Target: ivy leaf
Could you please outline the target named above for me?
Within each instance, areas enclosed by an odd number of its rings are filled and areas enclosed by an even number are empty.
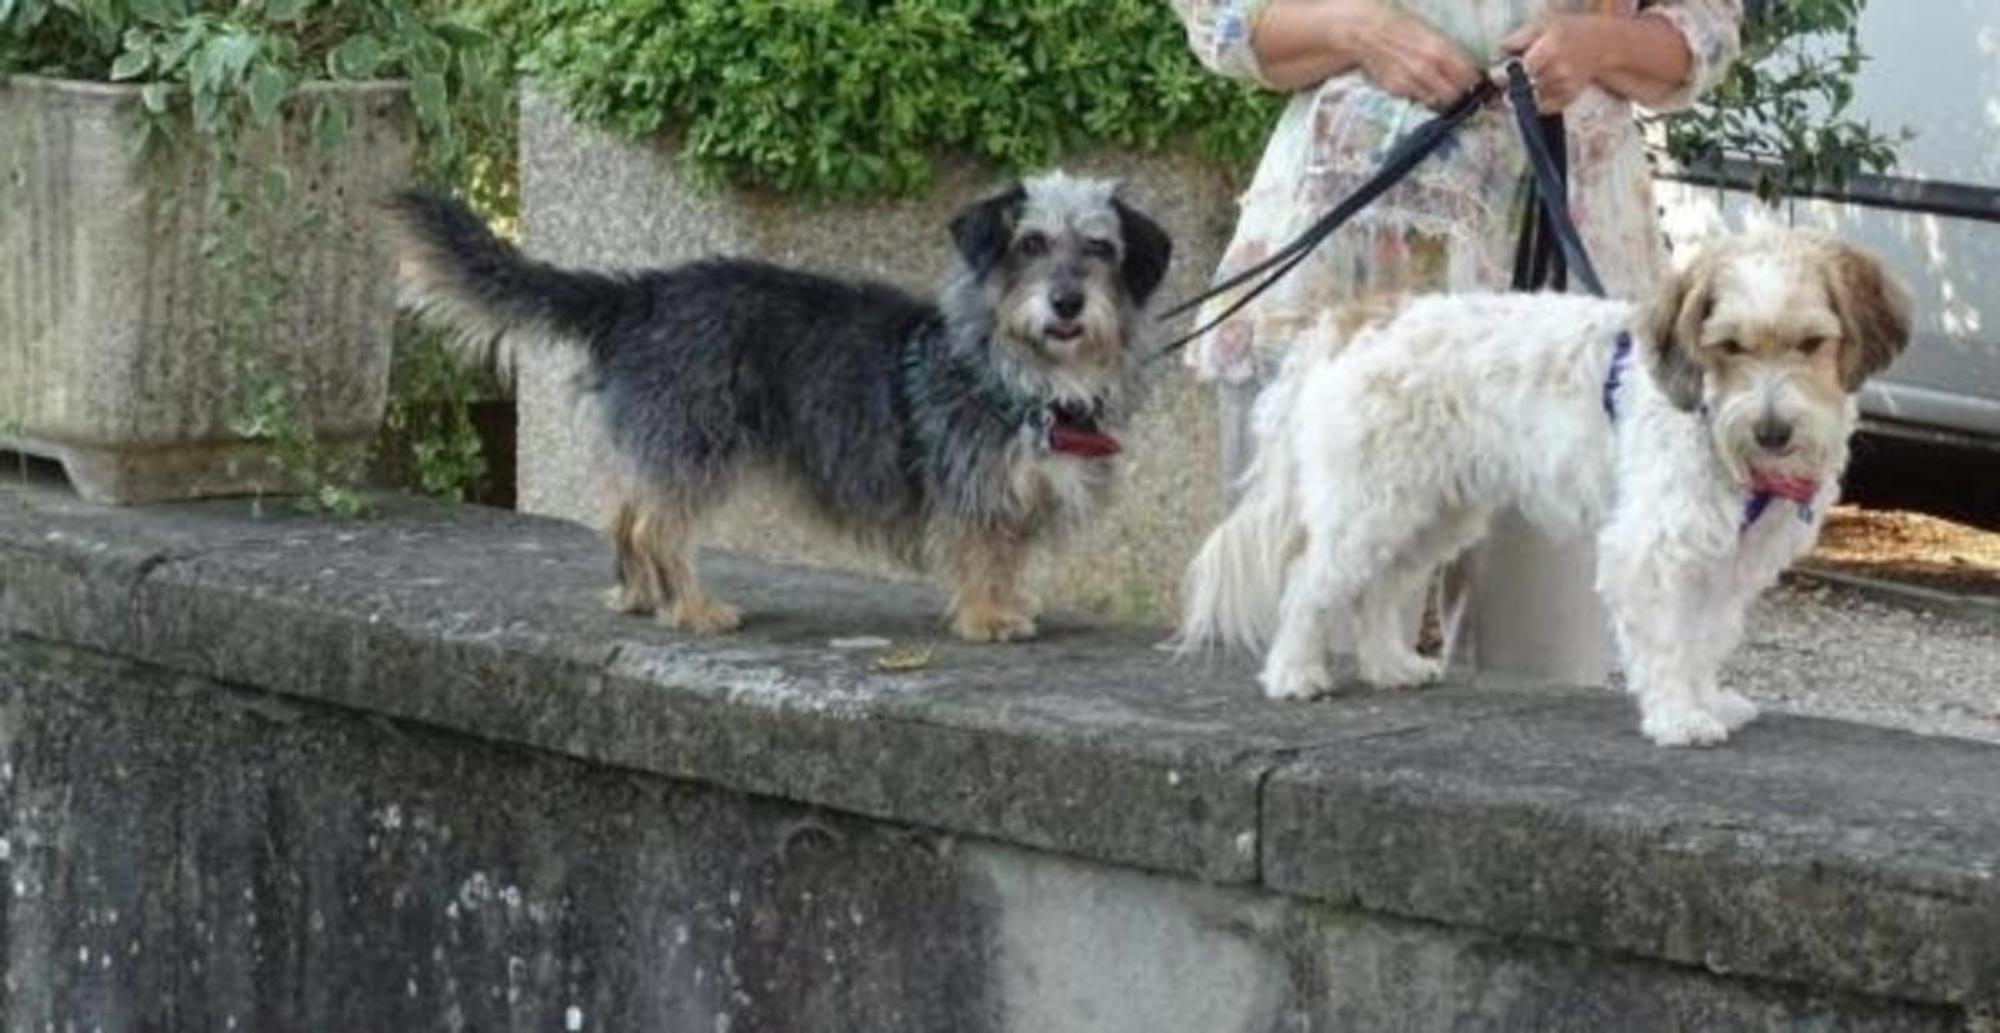
[[[275,165],[266,169],[263,186],[266,200],[273,205],[280,204],[290,195],[292,178],[288,169]]]
[[[358,35],[346,41],[328,54],[327,63],[329,72],[335,79],[364,80],[374,75],[381,62],[382,55],[380,45],[374,37],[366,35]]]
[[[250,63],[257,55],[262,45],[260,39],[240,28],[234,28],[218,38],[206,48],[213,58],[218,74],[217,83],[232,83],[239,82]]]
[[[254,122],[260,126],[269,125],[277,114],[283,101],[288,97],[291,91],[291,83],[284,73],[270,63],[259,63],[250,75],[247,92]]]
[[[347,109],[337,102],[329,100],[320,105],[314,117],[313,136],[316,146],[323,152],[330,152],[338,149],[346,139],[349,122]]]
[[[448,44],[456,49],[467,50],[483,47],[489,43],[489,36],[478,29],[453,21],[443,21],[433,26],[433,31]]]
[[[132,14],[142,21],[155,25],[167,25],[179,16],[178,5],[164,0],[133,0],[131,7]]]
[[[204,31],[201,23],[192,21],[183,28],[182,32],[163,48],[158,50],[158,67],[164,72],[179,66],[201,41]]]
[[[419,119],[427,125],[442,126],[446,119],[446,87],[443,75],[436,72],[426,72],[416,76],[412,82],[411,94]]]
[[[141,86],[141,101],[146,110],[155,115],[164,114],[167,109],[167,103],[171,87],[168,83],[152,82]]]
[[[153,56],[150,50],[128,50],[120,54],[112,64],[110,78],[114,81],[121,81],[135,78],[144,73],[152,63]]]

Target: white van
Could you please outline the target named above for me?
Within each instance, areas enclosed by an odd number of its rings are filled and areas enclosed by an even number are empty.
[[[1745,192],[1706,182],[1663,177],[1660,186],[1668,234],[1680,254],[1684,244],[1720,230],[1785,219],[1828,228],[1882,255],[1911,285],[1917,300],[1916,333],[1910,349],[1888,373],[1871,384],[1861,399],[1869,430],[2000,450],[2000,0],[1876,0],[1865,7],[1860,27],[1861,48],[1871,59],[1862,66],[1852,113],[1886,131],[1908,126],[1918,135],[1898,148],[1898,163],[1889,174],[1858,176],[1835,196],[1793,200],[1769,210]]]

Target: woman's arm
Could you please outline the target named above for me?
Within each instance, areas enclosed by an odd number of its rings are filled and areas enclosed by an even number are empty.
[[[1699,13],[1676,8],[1672,17],[1654,16],[1658,8],[1635,17],[1560,15],[1536,19],[1502,39],[1502,48],[1519,55],[1535,86],[1540,109],[1548,113],[1565,109],[1586,87],[1594,84],[1643,106],[1656,109],[1688,103],[1695,91],[1716,81],[1733,58],[1740,7],[1732,1],[1708,0]],[[1698,50],[1689,37],[1696,19],[1705,46]]]
[[[1359,68],[1375,86],[1389,93],[1441,109],[1477,82],[1481,72],[1469,55],[1430,25],[1379,0],[1273,0],[1262,11],[1249,37],[1265,80],[1279,89],[1295,90]]]

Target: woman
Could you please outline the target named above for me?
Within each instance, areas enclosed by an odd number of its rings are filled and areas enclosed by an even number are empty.
[[[1738,51],[1741,0],[1173,0],[1198,59],[1216,72],[1293,93],[1257,169],[1217,277],[1248,266],[1289,240],[1373,173],[1389,142],[1462,94],[1507,54],[1521,56],[1544,112],[1562,112],[1568,132],[1571,209],[1597,269],[1614,296],[1644,292],[1666,264],[1644,144],[1633,108],[1667,111],[1685,106],[1723,77]],[[1258,388],[1275,373],[1285,345],[1330,306],[1365,293],[1505,289],[1526,204],[1525,156],[1507,113],[1497,108],[1478,114],[1449,144],[1322,245],[1273,289],[1192,345],[1186,356],[1198,375],[1218,382],[1225,474],[1232,483],[1250,460],[1249,413]],[[1448,581],[1441,613],[1454,658],[1480,667],[1583,683],[1600,683],[1611,669],[1608,633],[1593,592],[1590,543],[1546,541],[1520,521],[1507,521]]]

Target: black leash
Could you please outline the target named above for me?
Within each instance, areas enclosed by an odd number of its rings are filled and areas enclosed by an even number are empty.
[[[1498,93],[1490,82],[1483,81],[1441,113],[1399,138],[1375,174],[1286,246],[1244,270],[1161,313],[1159,319],[1172,319],[1269,271],[1268,275],[1213,319],[1164,346],[1146,361],[1152,362],[1169,355],[1226,320],[1272,286],[1350,218],[1408,175],[1415,166],[1435,151],[1449,138],[1452,132]]]
[[[1526,151],[1542,216],[1538,221],[1544,233],[1553,234],[1565,265],[1574,272],[1584,288],[1596,297],[1605,297],[1606,293],[1580,237],[1568,208],[1564,161],[1555,155],[1567,151],[1559,118],[1543,119],[1536,115],[1533,87],[1520,60],[1511,58],[1505,65],[1508,98]],[[1555,271],[1555,285],[1561,287],[1562,272]]]
[[[1561,118],[1537,116],[1532,84],[1518,58],[1506,61],[1507,93],[1529,159],[1533,195],[1539,199],[1539,214],[1531,207],[1529,226],[1517,251],[1516,288],[1564,287],[1567,269],[1573,269],[1584,288],[1599,297],[1606,295],[1568,210],[1565,161],[1555,156],[1567,153]],[[1213,319],[1162,347],[1145,361],[1150,363],[1166,357],[1228,319],[1290,272],[1318,245],[1363,208],[1400,181],[1444,143],[1458,127],[1500,92],[1490,81],[1484,80],[1444,111],[1398,139],[1374,175],[1284,247],[1250,267],[1161,313],[1158,318],[1171,319],[1258,277],[1264,277]],[[1560,252],[1551,258],[1547,244],[1551,235]]]

